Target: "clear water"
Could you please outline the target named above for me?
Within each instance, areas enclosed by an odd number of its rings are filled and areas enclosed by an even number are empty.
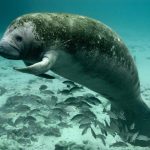
[[[116,114],[112,114],[110,111],[110,102],[103,97],[81,85],[75,84],[78,88],[71,93],[68,93],[67,89],[75,85],[72,83],[63,83],[68,80],[54,74],[55,79],[50,80],[27,74],[20,73],[11,69],[15,66],[24,66],[23,61],[8,60],[1,57],[0,60],[0,140],[0,150],[40,150],[89,150],[122,149],[146,149],[148,150],[150,145],[150,137],[144,136],[139,134],[138,131],[134,131],[134,124],[131,125],[132,131],[126,130],[116,121],[112,127],[110,127],[110,118],[116,118]],[[150,71],[149,67],[150,63],[150,27],[150,0],[66,0],[24,0],[20,1],[14,0],[2,0],[0,3],[0,38],[7,27],[13,19],[24,14],[34,12],[61,12],[77,14],[91,17],[101,21],[117,32],[126,44],[135,60],[138,70],[140,79],[142,96],[146,104],[150,107]],[[102,104],[97,101],[89,102],[90,107],[89,111],[84,111],[88,106],[82,103],[84,97],[91,97],[91,96],[99,99]],[[76,100],[76,104],[69,104],[70,100],[67,106],[63,106],[68,97],[72,97],[72,101]],[[82,112],[82,116],[75,116]],[[128,142],[132,140],[132,145]],[[53,74],[49,70],[49,74]],[[126,139],[127,135],[130,139]],[[137,146],[132,146],[136,143]],[[106,110],[104,112],[104,106]],[[100,122],[99,124],[94,122]],[[135,142],[138,138],[139,140]]]

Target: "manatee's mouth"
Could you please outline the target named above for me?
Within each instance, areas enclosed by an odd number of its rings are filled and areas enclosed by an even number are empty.
[[[8,59],[18,60],[21,59],[20,56],[20,50],[13,45],[7,42],[3,41],[1,42],[0,43],[0,56],[1,56]]]

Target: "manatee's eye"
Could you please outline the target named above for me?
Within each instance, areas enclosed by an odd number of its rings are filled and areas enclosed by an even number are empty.
[[[22,37],[18,35],[15,37],[18,42],[21,42],[22,41]]]

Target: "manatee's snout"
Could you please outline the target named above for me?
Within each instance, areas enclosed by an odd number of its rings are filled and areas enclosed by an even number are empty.
[[[0,43],[0,56],[4,57],[4,58],[16,60],[20,59],[20,53],[18,49],[14,46],[8,42],[4,40],[1,40]]]

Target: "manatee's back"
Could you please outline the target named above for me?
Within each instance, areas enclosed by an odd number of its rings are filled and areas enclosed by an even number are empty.
[[[65,76],[68,71],[66,66],[64,66],[63,70],[66,69],[66,72],[64,72],[64,76],[69,79],[73,80],[84,85],[97,92],[103,95],[110,100],[116,102],[116,104],[122,107],[126,111],[128,120],[138,119],[139,128],[141,128],[140,122],[144,121],[144,117],[149,114],[149,109],[142,101],[140,94],[140,85],[137,70],[133,60],[127,48],[117,34],[113,32],[110,28],[98,21],[86,17],[75,15],[68,14],[48,13],[36,13],[34,14],[29,14],[22,17],[13,22],[14,27],[30,21],[35,24],[35,35],[36,39],[43,42],[45,47],[61,48],[69,54],[72,55],[73,59],[78,61],[79,65],[83,68],[82,73],[82,78],[78,72],[74,76]],[[145,126],[148,132],[149,125],[149,121]],[[60,70],[60,76],[62,73]]]
[[[35,14],[30,14],[23,16],[20,22],[31,21],[36,24],[36,33],[37,39],[44,42],[46,46],[48,45],[52,46],[57,44],[65,49],[68,53],[73,54],[76,59],[82,64],[80,65],[86,66],[85,71],[86,72],[92,75],[96,78],[101,78],[102,80],[100,88],[94,90],[118,102],[118,100],[122,102],[121,98],[137,100],[140,95],[140,90],[138,74],[133,59],[129,53],[127,48],[122,41],[115,32],[114,32],[108,27],[102,23],[96,20],[86,17],[75,15],[70,14],[56,13],[37,13]]]

